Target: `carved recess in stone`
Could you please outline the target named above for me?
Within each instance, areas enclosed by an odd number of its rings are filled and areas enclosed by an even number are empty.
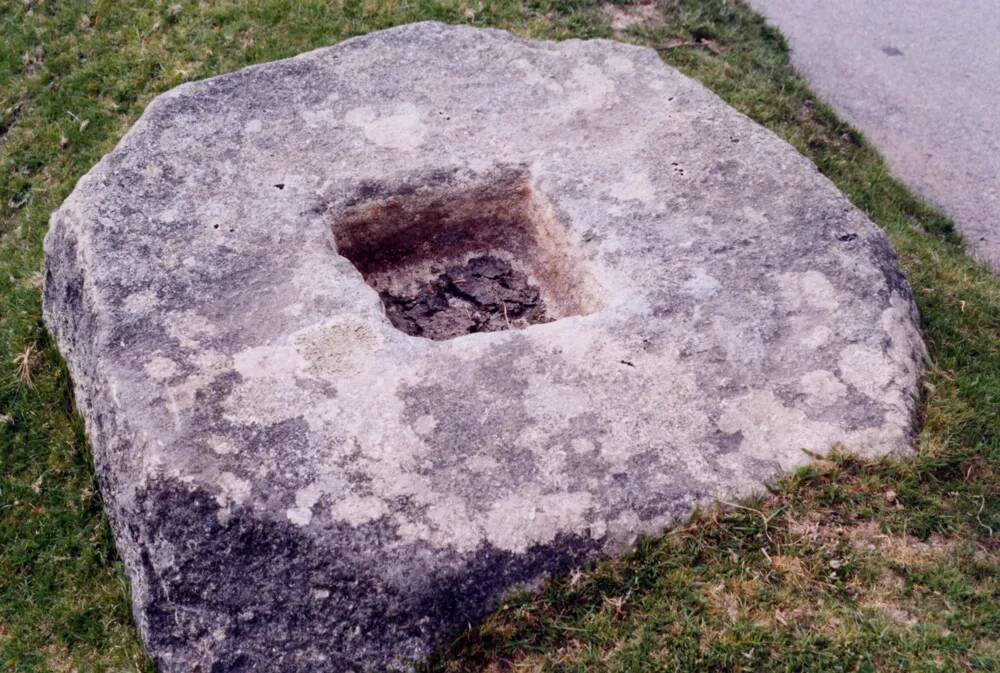
[[[337,251],[355,266],[368,284],[378,292],[392,325],[408,334],[438,340],[472,333],[520,328],[569,316],[590,314],[601,307],[597,286],[571,247],[564,225],[522,167],[502,167],[463,179],[444,171],[424,178],[414,177],[394,192],[386,194],[373,185],[366,185],[364,195],[329,214]]]
[[[161,672],[367,672],[406,669],[495,606],[506,592],[628,547],[638,534],[655,534],[697,507],[745,496],[836,443],[868,455],[908,450],[923,352],[912,297],[885,236],[797,151],[643,49],[610,41],[524,42],[505,33],[426,23],[376,33],[291,59],[180,87],[154,100],[117,148],[89,172],[55,214],[46,242],[45,319],[68,363],[115,538],[128,573],[140,632]]]

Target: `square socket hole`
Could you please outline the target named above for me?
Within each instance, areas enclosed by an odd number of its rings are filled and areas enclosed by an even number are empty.
[[[389,188],[366,183],[354,200],[330,212],[336,250],[356,267],[368,285],[377,291],[391,324],[408,335],[443,341],[470,333],[517,329],[570,316],[591,314],[600,308],[597,287],[570,248],[564,226],[557,219],[553,208],[534,186],[526,171],[507,167],[476,176],[456,173],[436,174],[424,180]]]

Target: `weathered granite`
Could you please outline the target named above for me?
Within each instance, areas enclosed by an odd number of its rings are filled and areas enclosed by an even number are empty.
[[[45,317],[70,366],[114,532],[132,584],[136,617],[149,650],[163,671],[368,671],[404,668],[427,655],[451,631],[479,618],[509,590],[626,546],[640,533],[654,533],[712,499],[741,497],[838,442],[867,455],[906,450],[911,439],[923,350],[909,290],[886,238],[795,150],[644,49],[606,41],[525,42],[502,32],[422,23],[369,35],[298,57],[179,87],[157,98],[119,146],[90,172],[54,216],[46,244]]]

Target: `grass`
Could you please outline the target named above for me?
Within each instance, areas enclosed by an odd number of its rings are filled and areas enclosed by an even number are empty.
[[[913,197],[858,134],[818,102],[790,66],[783,38],[742,5],[731,0],[667,0],[659,6],[656,20],[616,35],[619,39],[661,47],[663,58],[799,148],[890,236],[916,294],[933,363],[925,384],[924,424],[913,459],[866,462],[839,453],[783,480],[769,497],[724,511],[705,512],[659,539],[643,541],[629,556],[554,580],[538,595],[514,598],[478,627],[459,636],[428,668],[438,671],[1000,671],[1000,282],[969,259],[948,220]],[[40,306],[42,243],[48,217],[87,169],[116,142],[153,96],[183,82],[290,55],[375,29],[425,18],[503,27],[532,38],[612,37],[609,14],[592,0],[332,2],[279,0],[191,2],[0,0],[0,672],[150,671],[130,619],[127,585],[102,511],[81,421],[75,413],[67,373],[42,324]]]

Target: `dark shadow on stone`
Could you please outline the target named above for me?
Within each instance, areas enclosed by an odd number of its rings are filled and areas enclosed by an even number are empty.
[[[518,555],[486,546],[467,554],[410,543],[383,555],[374,554],[395,534],[385,519],[356,527],[338,523],[322,533],[321,540],[290,523],[235,509],[222,524],[214,496],[166,479],[141,494],[144,545],[139,573],[147,590],[138,607],[146,641],[161,670],[224,673],[298,673],[348,670],[383,671],[408,670],[495,608],[508,589],[550,574],[566,572],[594,555],[596,542],[578,537],[563,536]],[[210,652],[203,660],[184,659],[200,650]]]

